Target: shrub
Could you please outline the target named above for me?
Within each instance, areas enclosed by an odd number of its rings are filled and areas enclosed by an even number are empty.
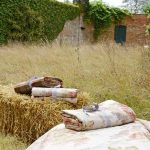
[[[146,15],[147,15],[148,18],[150,18],[150,6],[147,6],[144,10]],[[150,24],[146,26],[146,32],[149,36],[150,35]]]

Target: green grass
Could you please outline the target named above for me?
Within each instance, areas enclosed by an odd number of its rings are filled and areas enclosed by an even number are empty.
[[[134,45],[130,46],[124,46],[116,45],[109,43],[102,43],[98,45],[86,45],[82,46],[78,49],[74,47],[70,46],[65,46],[61,47],[54,45],[49,45],[49,44],[38,46],[40,45],[31,45],[11,44],[6,46],[0,47],[0,84],[3,85],[15,84],[22,81],[27,80],[33,76],[39,76],[50,75],[59,77],[63,79],[65,87],[73,87],[89,93],[92,101],[100,102],[109,99],[113,99],[128,105],[134,109],[138,117],[144,119],[150,120],[150,53],[150,49],[145,49],[141,46]]]
[[[26,146],[25,144],[19,141],[14,137],[8,135],[6,136],[2,134],[0,134],[0,150],[25,150]]]

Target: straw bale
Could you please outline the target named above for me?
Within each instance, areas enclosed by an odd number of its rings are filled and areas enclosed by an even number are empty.
[[[77,109],[82,107],[82,106],[87,104],[88,100],[88,94],[86,93],[79,93],[78,98],[78,103],[76,104],[72,104],[68,102],[60,100],[55,101],[49,98],[45,98],[44,100],[35,99],[33,100],[28,96],[16,94],[13,90],[13,86],[0,86],[0,131],[6,134],[10,134],[14,135],[18,137],[25,142],[30,143],[34,141],[40,136],[46,132],[54,126],[62,122],[62,117],[61,119],[60,111],[64,109]]]

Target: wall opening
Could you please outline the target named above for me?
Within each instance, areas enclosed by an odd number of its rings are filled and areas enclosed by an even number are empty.
[[[114,37],[114,41],[115,39],[116,43],[121,43],[122,44],[126,42],[126,28],[128,28],[124,25],[116,25],[115,28]]]

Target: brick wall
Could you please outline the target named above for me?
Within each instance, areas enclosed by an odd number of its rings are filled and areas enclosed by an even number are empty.
[[[149,18],[148,20],[146,16],[142,15],[133,15],[133,17],[131,18],[127,17],[126,19],[127,33],[127,43],[142,43],[140,44],[147,43],[149,40],[150,42],[150,39],[147,35],[146,37],[145,30],[145,26],[150,23],[150,22]]]
[[[76,46],[86,42],[92,42],[93,40],[93,30],[94,30],[92,25],[84,25],[82,21],[82,16],[79,17],[75,19],[76,20],[66,22],[66,23],[62,32],[61,32],[56,40],[58,42],[61,44],[64,43],[69,43]],[[150,37],[145,34],[145,26],[150,23],[150,20],[144,15],[134,15],[131,17],[126,17],[126,19],[120,24],[125,25],[126,25],[127,29],[126,34],[126,43],[130,44],[135,43],[141,44],[150,43]],[[114,31],[115,25],[113,25],[99,37],[99,41],[114,41]]]

